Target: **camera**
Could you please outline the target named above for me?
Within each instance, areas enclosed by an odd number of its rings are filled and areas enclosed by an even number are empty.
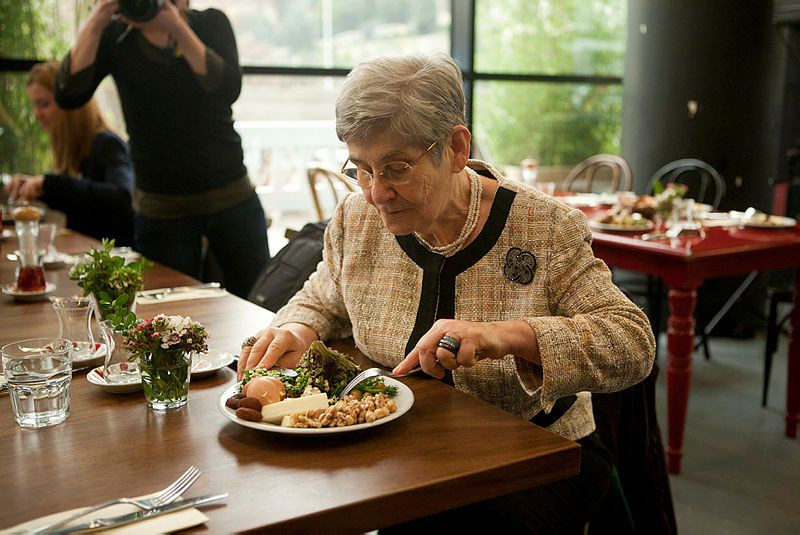
[[[145,22],[151,20],[163,6],[164,0],[119,0],[120,13],[132,21],[137,22]]]

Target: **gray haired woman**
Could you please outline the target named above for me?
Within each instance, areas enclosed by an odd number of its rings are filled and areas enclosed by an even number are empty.
[[[465,104],[460,69],[448,55],[439,55],[381,58],[359,64],[348,76],[336,106],[337,132],[350,151],[342,171],[361,187],[363,194],[351,194],[340,202],[326,232],[323,260],[307,283],[243,351],[238,371],[255,367],[293,367],[311,342],[352,335],[358,348],[376,362],[403,374],[418,365],[427,373],[503,409],[582,444],[581,474],[570,479],[426,518],[386,530],[479,529],[556,533],[579,531],[598,509],[608,488],[611,468],[605,451],[594,434],[590,392],[618,391],[647,377],[654,359],[654,339],[647,317],[613,285],[608,268],[591,254],[591,234],[582,213],[522,184],[504,179],[490,164],[469,159],[471,134],[465,123]]]

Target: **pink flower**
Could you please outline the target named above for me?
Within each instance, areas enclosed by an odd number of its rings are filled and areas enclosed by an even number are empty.
[[[178,333],[173,332],[165,334],[162,338],[162,341],[164,344],[173,345],[180,343],[180,337]],[[163,343],[162,346],[163,348]]]

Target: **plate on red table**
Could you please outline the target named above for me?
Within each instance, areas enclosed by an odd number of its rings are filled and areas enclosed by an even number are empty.
[[[655,226],[653,222],[648,220],[643,219],[634,224],[610,223],[603,223],[592,220],[588,221],[591,229],[598,230],[620,232],[646,232],[652,230]]]
[[[765,214],[757,214],[742,221],[743,225],[748,228],[769,229],[781,229],[792,228],[796,226],[797,222],[794,218]]]
[[[2,286],[2,293],[13,297],[15,301],[24,302],[29,302],[42,300],[43,298],[57,289],[57,287],[54,283],[46,282],[45,289],[44,291],[36,291],[32,292],[24,291],[19,291],[15,283],[6,284]]]
[[[217,406],[219,411],[228,419],[237,424],[257,430],[281,434],[300,435],[324,435],[344,433],[370,428],[388,423],[404,415],[414,404],[414,395],[410,388],[401,382],[391,378],[383,377],[385,384],[397,387],[397,394],[393,399],[397,406],[397,410],[385,417],[370,423],[364,423],[338,427],[302,428],[284,427],[280,425],[264,422],[251,422],[236,417],[234,410],[226,406],[226,400],[239,392],[239,382],[226,389],[220,394]]]

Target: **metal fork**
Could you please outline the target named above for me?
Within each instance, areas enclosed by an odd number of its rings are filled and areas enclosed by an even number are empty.
[[[67,517],[50,524],[41,527],[31,532],[32,535],[37,535],[47,533],[55,528],[63,526],[75,520],[93,512],[109,506],[121,503],[130,504],[134,505],[144,510],[149,510],[162,505],[170,503],[176,499],[192,485],[199,477],[201,473],[196,467],[190,465],[189,469],[170,485],[149,498],[138,499],[132,498],[118,498],[105,501],[77,512]]]
[[[405,374],[395,374],[381,368],[373,367],[375,368],[370,368],[361,372],[352,379],[344,388],[339,395],[338,399],[342,398],[349,393],[362,382],[370,378],[378,376],[384,376],[393,378],[404,377],[420,371],[422,367],[417,367]]]

